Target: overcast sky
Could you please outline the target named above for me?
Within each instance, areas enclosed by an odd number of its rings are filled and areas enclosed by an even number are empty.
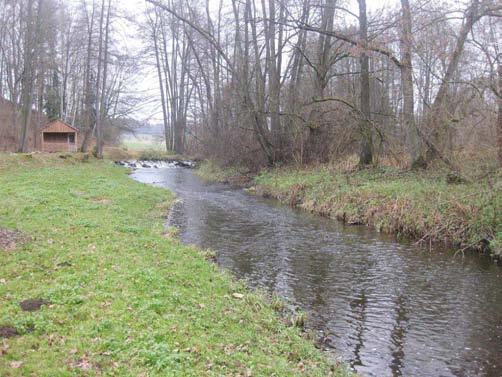
[[[142,43],[138,35],[138,26],[128,21],[122,20],[116,22],[115,26],[118,33],[119,42],[123,49],[131,53],[136,53],[140,51],[142,47]],[[160,98],[157,79],[156,75],[156,71],[153,66],[145,66],[131,89],[141,93],[145,95]],[[115,3],[118,11],[129,18],[141,21],[146,8],[147,2],[144,0],[120,0]],[[145,103],[139,107],[135,115],[140,120],[149,120],[154,123],[161,122],[161,112],[160,103]],[[367,7],[369,14],[384,7],[395,7],[400,0],[367,0]],[[358,5],[357,0],[348,0],[346,3],[349,10],[357,14],[358,10]],[[220,0],[210,0],[214,10],[217,11]],[[353,17],[348,16],[347,20],[356,21]],[[230,5],[230,0],[223,0],[225,5],[226,1]],[[80,0],[71,0],[77,2]]]

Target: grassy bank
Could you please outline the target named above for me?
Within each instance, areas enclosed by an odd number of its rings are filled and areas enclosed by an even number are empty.
[[[246,290],[244,286],[206,260],[203,253],[164,235],[163,218],[173,197],[165,190],[140,184],[128,178],[125,171],[109,162],[88,161],[84,163],[73,157],[64,159],[42,155],[24,156],[0,156],[0,228],[4,233],[15,229],[13,245],[0,252],[0,376],[62,376],[85,375],[148,376],[192,376],[215,375],[248,376],[329,375],[331,367],[323,355],[293,327],[287,327],[260,295]],[[24,311],[19,304],[28,299],[42,299],[45,304],[35,311]],[[344,371],[337,369],[335,375],[345,375]]]
[[[444,173],[427,171],[415,172],[386,168],[347,172],[326,165],[313,168],[298,168],[293,167],[264,171],[251,179],[252,189],[259,194],[276,198],[289,205],[307,210],[321,215],[338,219],[350,224],[366,224],[374,227],[378,230],[417,240],[448,243],[459,249],[485,249],[488,244],[492,253],[501,256],[502,252],[502,182],[499,176],[477,181],[473,183],[448,183],[448,176]],[[214,163],[206,163],[198,172],[204,178],[221,180],[229,182],[236,181],[232,176],[237,175],[235,167],[231,170],[219,169]]]

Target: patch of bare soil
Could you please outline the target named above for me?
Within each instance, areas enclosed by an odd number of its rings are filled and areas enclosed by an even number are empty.
[[[112,203],[111,199],[104,197],[96,197],[91,199],[92,201],[93,202],[97,204],[108,205]]]
[[[0,326],[0,338],[10,338],[19,335],[18,331],[14,327],[5,325],[4,326]]]
[[[16,248],[18,244],[22,243],[22,242],[26,241],[27,237],[22,233],[18,231],[11,230],[5,229],[0,228],[0,249],[7,250],[12,250]]]
[[[19,304],[23,311],[28,311],[30,312],[39,310],[43,305],[50,305],[51,303],[50,301],[43,299],[29,299],[23,301]]]
[[[83,357],[71,362],[70,361],[70,366],[74,369],[78,369],[82,371],[85,371],[98,370],[100,369],[99,364],[95,364],[91,361],[87,355],[84,355]]]

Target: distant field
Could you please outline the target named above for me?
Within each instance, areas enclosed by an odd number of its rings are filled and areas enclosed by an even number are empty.
[[[165,143],[161,140],[149,139],[135,138],[128,138],[121,141],[121,146],[129,150],[133,151],[152,150],[165,151]]]

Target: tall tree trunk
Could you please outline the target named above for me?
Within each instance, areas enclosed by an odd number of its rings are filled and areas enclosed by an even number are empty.
[[[92,40],[94,23],[95,7],[93,2],[91,17],[87,19],[88,24],[87,47],[86,65],[84,89],[83,102],[82,110],[84,113],[84,134],[82,144],[80,148],[82,152],[87,152],[88,144],[93,132],[93,128],[91,124],[92,98],[91,81],[91,74]]]
[[[323,8],[320,32],[318,36],[316,51],[316,60],[315,73],[313,87],[313,93],[314,99],[323,99],[325,90],[328,83],[328,73],[331,66],[331,38],[330,34],[333,30],[335,6],[335,0],[326,0]],[[322,122],[322,104],[319,102],[313,104],[308,117],[308,131],[305,149],[306,162],[319,161],[324,161],[330,158],[324,148],[326,141],[323,137],[324,133]]]
[[[269,134],[266,128],[266,120],[264,114],[266,113],[265,104],[265,75],[262,70],[260,56],[260,50],[258,34],[256,26],[256,6],[254,0],[246,0],[246,20],[250,23],[253,49],[254,50],[255,78],[256,85],[255,92],[255,103],[251,100],[251,96],[249,92],[250,88],[240,79],[240,85],[242,89],[243,102],[244,108],[248,109],[252,115],[253,126],[257,140],[266,157],[268,165],[274,165],[274,155],[273,146],[268,138]]]
[[[412,166],[416,166],[420,164],[420,153],[419,138],[417,132],[414,114],[414,99],[412,65],[412,21],[409,0],[401,0],[401,12],[402,10],[400,47],[401,53],[401,68],[400,66],[403,100],[403,121],[408,139],[408,145]]]
[[[28,128],[31,122],[33,95],[33,63],[35,46],[34,45],[35,40],[33,30],[33,24],[34,20],[33,13],[34,0],[29,0],[27,4],[27,11],[26,26],[24,44],[24,67],[22,75],[22,92],[21,117],[22,125],[20,138],[18,152],[25,152],[27,147],[27,134]],[[41,0],[39,0],[39,7],[41,4]]]
[[[449,84],[452,80],[457,69],[464,47],[468,35],[476,21],[479,20],[479,0],[473,0],[467,12],[466,18],[461,28],[445,74],[442,80],[436,96],[431,108],[428,125],[432,132],[432,136],[428,143],[427,159],[429,162],[434,159],[443,155],[440,150],[443,142],[443,136],[447,130],[445,123],[448,114],[445,113],[447,103]],[[443,160],[448,161],[444,157]]]
[[[106,115],[105,103],[106,91],[108,68],[108,61],[109,39],[109,26],[110,22],[111,0],[108,0],[107,11],[106,15],[105,28],[104,52],[103,57],[103,75],[99,108],[99,128],[97,124],[97,157],[102,159],[103,155],[103,147],[104,143],[103,130],[103,120]],[[103,1],[103,8],[104,6],[104,0]]]
[[[216,50],[215,46],[211,44],[209,46],[210,51],[209,53],[211,62],[212,70],[214,93],[213,91],[212,100],[210,93],[208,96],[210,111],[210,125],[216,139],[218,138],[220,133],[220,106],[221,102],[220,63],[220,56]],[[219,7],[217,28],[216,32],[215,30],[210,14],[210,0],[206,0],[205,4],[206,16],[209,27],[209,32],[213,35],[216,33],[216,41],[218,45],[222,42],[220,40],[221,32],[221,18],[222,0],[219,3]],[[210,86],[207,90],[211,91]],[[233,7],[234,3],[232,3]]]
[[[360,125],[361,141],[359,159],[359,166],[365,166],[371,164],[373,159],[373,146],[371,120],[370,97],[369,59],[366,48],[368,43],[367,26],[366,1],[364,0],[358,0],[359,6],[359,12],[360,40],[363,50],[360,57],[360,68],[361,72],[360,77],[360,106],[361,114]]]
[[[502,167],[502,61],[501,63],[502,56],[499,56],[498,67],[497,66],[498,76],[498,100],[497,98],[498,106],[498,111],[497,132],[497,137],[498,157],[499,167]]]
[[[295,125],[297,124],[298,120],[295,115],[299,113],[297,107],[298,103],[299,91],[304,62],[303,53],[305,50],[307,38],[307,34],[306,30],[299,30],[297,40],[293,52],[290,78],[287,92],[286,107],[288,115],[286,119],[285,132],[291,134],[296,133]],[[307,23],[309,18],[311,5],[309,0],[303,0],[302,12],[300,20],[303,24]],[[304,163],[303,142],[303,123],[300,128],[300,150],[299,159],[300,163]]]
[[[101,142],[102,135],[101,124],[101,107],[100,109],[101,101],[100,99],[103,94],[101,91],[101,83],[102,63],[103,41],[103,29],[105,6],[105,0],[102,0],[100,16],[99,27],[99,42],[97,64],[97,73],[95,93],[96,115],[96,122],[95,126],[96,132],[96,157],[101,158],[102,154],[101,153],[101,157],[98,152],[99,145]]]
[[[280,50],[280,46],[276,46],[276,16],[275,1],[268,1],[268,21],[266,21],[264,25],[265,39],[266,59],[268,78],[268,90],[269,104],[268,108],[270,115],[270,122],[271,140],[274,147],[274,153],[276,153],[278,148],[278,135],[280,127],[280,74],[277,60],[280,55],[276,50]],[[265,0],[262,0],[262,10],[265,18],[267,20]],[[278,27],[282,30],[282,25]],[[277,158],[274,155],[274,160]]]
[[[157,24],[156,21],[154,25],[152,22],[152,37],[154,45],[155,56],[156,60],[157,73],[159,82],[159,86],[161,97],[161,103],[163,116],[164,134],[166,149],[166,151],[169,151],[171,147],[170,139],[170,135],[168,123],[168,117],[167,110],[166,101],[163,82],[162,71],[159,55],[160,55],[159,48],[157,40],[158,37],[157,32]]]

